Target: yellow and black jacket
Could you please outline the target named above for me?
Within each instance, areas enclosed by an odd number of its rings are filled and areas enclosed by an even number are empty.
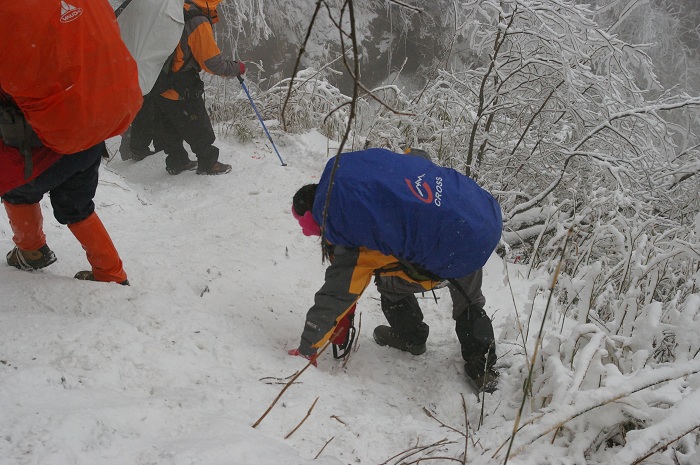
[[[331,338],[334,326],[341,320],[359,298],[375,276],[395,276],[407,282],[415,284],[417,290],[430,290],[437,286],[441,281],[413,279],[401,269],[400,263],[395,257],[362,247],[354,248],[335,246],[331,263],[326,271],[324,284],[315,296],[314,304],[307,313],[305,326],[301,338],[299,350],[302,355],[311,356]]]
[[[212,24],[218,22],[218,15],[216,7],[222,0],[187,0],[184,5],[186,19],[182,37],[173,55],[170,68],[170,73],[184,73],[188,71],[198,73],[203,70],[211,74],[226,77],[235,77],[240,75],[239,62],[224,58],[215,40],[213,31]],[[178,100],[180,96],[175,89],[168,89],[160,95],[171,100]],[[203,14],[195,15],[188,15],[187,12],[193,12],[198,9]]]

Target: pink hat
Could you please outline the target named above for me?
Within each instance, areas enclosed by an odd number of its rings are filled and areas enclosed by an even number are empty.
[[[294,217],[302,228],[302,231],[305,236],[321,236],[321,231],[320,227],[314,219],[311,213],[311,210],[306,211],[304,215],[297,214],[293,206],[292,206],[291,210]]]

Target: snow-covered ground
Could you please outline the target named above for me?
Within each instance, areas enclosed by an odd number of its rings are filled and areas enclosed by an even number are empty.
[[[288,166],[283,168],[266,140],[243,145],[220,137],[221,161],[233,164],[233,172],[223,176],[198,176],[192,171],[174,177],[166,174],[162,153],[137,163],[121,160],[118,154],[103,166],[96,203],[100,215],[121,254],[132,286],[76,281],[72,274],[87,266],[84,253],[69,231],[54,220],[47,198],[42,202],[47,238],[59,261],[45,270],[29,273],[0,265],[0,465],[145,465],[384,464],[413,463],[421,457],[435,457],[426,463],[454,463],[466,446],[469,463],[486,464],[508,437],[521,400],[524,359],[515,341],[499,340],[500,389],[480,402],[465,381],[446,288],[420,299],[431,333],[426,354],[414,356],[375,344],[370,336],[375,325],[384,323],[376,291],[371,287],[358,303],[359,338],[348,361],[335,361],[329,350],[291,386],[257,428],[252,427],[283,388],[285,381],[307,363],[286,353],[298,344],[305,314],[325,276],[318,239],[304,237],[289,211],[292,194],[303,184],[316,181],[328,157],[327,140],[315,133],[303,135],[279,137],[278,146]],[[506,264],[495,254],[485,268],[484,293],[498,335],[517,334],[512,326],[514,312],[542,276],[525,280],[522,265]],[[7,219],[0,221],[0,251],[13,247]],[[542,456],[522,454],[508,463],[545,463]],[[317,401],[309,418],[289,437]],[[465,409],[470,433],[465,441]],[[108,141],[114,153],[119,138]],[[567,451],[546,450],[565,457]]]
[[[69,231],[54,220],[47,197],[42,203],[48,241],[59,261],[43,271],[28,273],[0,265],[0,464],[300,464],[310,462],[331,439],[315,463],[381,463],[414,446],[457,436],[426,415],[425,407],[444,423],[464,431],[463,394],[473,425],[477,425],[480,405],[463,380],[462,364],[450,314],[448,290],[437,291],[437,304],[428,294],[421,301],[431,332],[427,354],[417,357],[377,345],[370,339],[373,327],[384,322],[376,292],[371,288],[358,304],[360,331],[357,347],[347,362],[333,360],[330,350],[323,354],[317,369],[308,369],[255,430],[251,427],[282,389],[284,380],[306,365],[303,359],[285,353],[297,346],[305,314],[324,275],[318,240],[303,236],[289,212],[292,194],[303,184],[316,181],[327,158],[326,139],[313,133],[277,142],[288,167],[282,167],[268,143],[242,145],[219,139],[222,161],[234,164],[234,171],[226,176],[167,175],[162,153],[138,163],[121,160],[118,154],[103,166],[96,207],[123,258],[132,287],[76,281],[72,274],[87,266],[84,253]],[[485,289],[489,311],[503,318],[514,305],[504,283],[502,262],[495,256],[486,267]],[[10,225],[0,221],[0,251],[12,248]],[[302,420],[317,397],[317,404],[304,424],[288,439],[284,437]],[[498,406],[487,397],[486,414]],[[110,141],[110,149],[116,150],[118,138]]]

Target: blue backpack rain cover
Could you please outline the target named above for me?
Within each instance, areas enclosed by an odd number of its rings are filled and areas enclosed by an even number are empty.
[[[500,240],[502,225],[501,209],[496,200],[473,180],[450,168],[440,167],[421,157],[394,153],[384,149],[371,149],[341,154],[339,164],[334,176],[325,228],[325,238],[333,244],[349,247],[366,247],[420,266],[444,279],[459,278],[482,268]],[[315,220],[321,225],[335,156],[327,164],[320,180],[312,211]]]

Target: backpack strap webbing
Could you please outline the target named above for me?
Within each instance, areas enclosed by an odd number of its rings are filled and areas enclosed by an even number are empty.
[[[32,135],[36,135],[35,134],[32,128],[24,118],[22,118],[23,124],[23,136],[19,148],[20,154],[22,154],[24,158],[24,172],[25,180],[30,178],[33,170],[32,153],[31,141]]]
[[[32,149],[43,145],[32,127],[28,122],[22,112],[16,104],[6,99],[0,99],[0,136],[6,145],[17,148],[24,159],[24,173],[25,179],[29,178],[33,170],[32,153]]]
[[[391,272],[402,271],[409,277],[414,280],[419,282],[426,281],[441,282],[446,281],[452,285],[465,299],[467,303],[467,318],[471,317],[470,312],[473,302],[457,279],[453,278],[444,279],[418,265],[414,264],[402,259],[400,259],[395,263],[374,271],[377,276],[382,272]]]

